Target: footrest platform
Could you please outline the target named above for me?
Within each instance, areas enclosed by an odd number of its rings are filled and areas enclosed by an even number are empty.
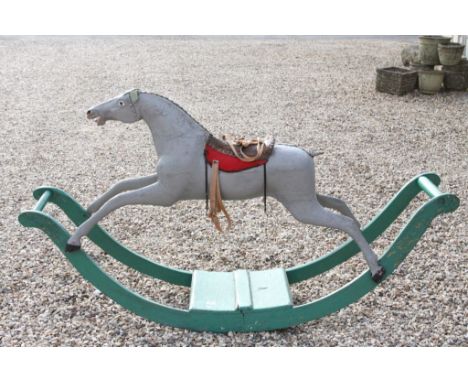
[[[263,310],[281,308],[292,306],[292,300],[287,277],[284,269],[273,269],[269,270],[255,271],[239,270],[232,272],[220,272],[194,271],[192,279],[190,302],[189,311],[205,311],[228,312],[239,311],[245,313],[254,310]]]

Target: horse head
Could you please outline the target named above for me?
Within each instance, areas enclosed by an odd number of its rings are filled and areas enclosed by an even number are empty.
[[[87,119],[93,119],[100,126],[104,125],[107,120],[114,120],[126,123],[132,123],[141,119],[141,117],[136,106],[140,97],[140,91],[137,89],[133,89],[122,94],[103,103],[97,105],[91,108],[87,112]]]

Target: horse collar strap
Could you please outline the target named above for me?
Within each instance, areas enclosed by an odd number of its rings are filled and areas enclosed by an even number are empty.
[[[137,102],[139,98],[139,91],[138,89],[134,89],[130,91],[129,94],[130,99],[133,104]]]

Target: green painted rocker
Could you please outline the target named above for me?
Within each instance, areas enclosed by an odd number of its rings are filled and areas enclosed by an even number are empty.
[[[226,332],[231,331],[247,332],[286,328],[325,316],[351,304],[370,292],[381,282],[391,275],[416,244],[436,216],[456,210],[460,204],[457,196],[439,191],[440,178],[434,173],[423,173],[410,180],[390,201],[377,216],[361,230],[349,208],[341,201],[311,191],[306,199],[306,187],[310,185],[303,169],[312,171],[311,177],[313,189],[313,154],[293,146],[283,145],[271,146],[271,157],[256,161],[257,165],[234,172],[223,171],[223,156],[207,145],[213,137],[180,107],[165,97],[133,90],[88,110],[88,116],[100,125],[111,119],[129,123],[144,119],[150,127],[159,157],[156,175],[118,183],[86,209],[63,190],[47,186],[36,189],[33,194],[38,201],[34,208],[18,215],[22,226],[38,228],[45,232],[81,275],[103,293],[125,308],[147,319],[166,325],[200,331]],[[97,222],[114,210],[128,204],[170,205],[181,199],[207,198],[210,179],[209,166],[220,166],[219,185],[228,199],[243,199],[260,195],[276,197],[299,221],[341,229],[351,235],[351,239],[331,252],[310,262],[287,269],[274,269],[258,271],[240,270],[229,272],[188,271],[172,268],[153,261],[127,248],[109,235]],[[103,271],[81,247],[80,240],[85,235],[106,253],[123,264],[146,275],[174,284],[190,288],[190,303],[187,309],[175,308],[150,300],[127,288]],[[363,253],[369,269],[333,293],[303,305],[293,305],[290,285],[319,275],[346,261],[359,252]],[[430,197],[413,215],[384,254],[379,259],[370,248],[370,244],[390,226],[421,191]],[[72,235],[55,219],[43,211],[48,202],[57,205],[78,228]],[[195,137],[177,145],[195,156],[185,161],[180,153],[170,160],[176,147],[164,146],[164,140],[171,132],[185,140],[192,132]],[[296,177],[304,182],[293,187],[287,182],[283,184],[282,176],[292,163],[299,172]],[[189,192],[186,184],[168,182],[175,178],[190,182]],[[209,148],[210,155],[218,156],[211,163],[206,153]],[[166,176],[180,171],[185,177]],[[188,174],[182,166],[195,166]],[[322,207],[332,208],[340,213],[330,212]],[[243,184],[236,194],[236,184]],[[180,128],[188,129],[183,135]],[[230,159],[231,168],[236,164]]]

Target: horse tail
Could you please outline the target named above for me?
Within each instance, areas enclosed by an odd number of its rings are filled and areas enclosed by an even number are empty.
[[[321,155],[325,153],[323,151],[319,151],[315,152],[316,151],[309,150],[302,148],[301,149],[305,152],[312,158],[313,158],[320,155]]]

